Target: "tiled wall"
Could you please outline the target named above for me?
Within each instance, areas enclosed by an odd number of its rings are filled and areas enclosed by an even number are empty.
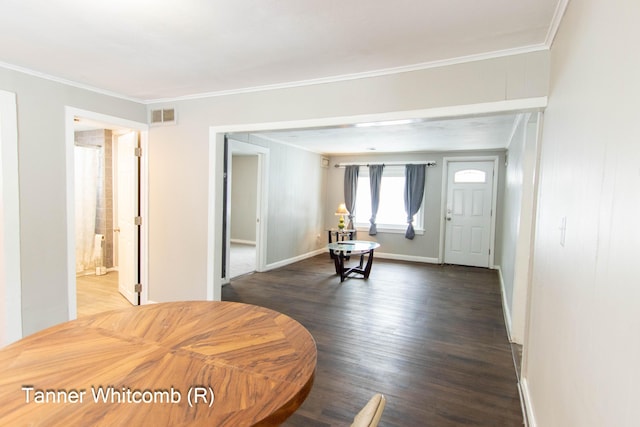
[[[113,228],[113,166],[112,131],[110,130],[75,131],[75,145],[103,147],[100,151],[100,165],[98,173],[98,197],[96,215],[96,234],[103,234],[105,237],[104,252],[104,266],[111,269],[114,265],[113,250],[113,241],[114,237]]]

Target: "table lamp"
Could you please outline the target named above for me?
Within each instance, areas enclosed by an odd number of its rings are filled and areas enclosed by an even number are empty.
[[[339,216],[338,229],[342,231],[345,227],[344,216],[349,214],[348,209],[347,211],[345,203],[340,203],[335,215]]]

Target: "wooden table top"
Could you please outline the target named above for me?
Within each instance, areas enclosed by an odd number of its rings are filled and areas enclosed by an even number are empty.
[[[0,350],[0,425],[110,426],[121,425],[139,426],[190,425],[227,426],[278,425],[296,410],[308,395],[314,379],[317,356],[315,341],[304,327],[286,315],[262,307],[230,302],[205,302],[199,301],[156,304],[108,312],[63,323],[27,337]]]

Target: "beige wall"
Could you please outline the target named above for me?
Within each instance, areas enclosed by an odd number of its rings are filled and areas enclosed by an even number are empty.
[[[149,133],[149,299],[161,301],[219,297],[219,290],[211,294],[212,259],[220,256],[219,229],[209,227],[221,219],[221,138],[210,142],[210,127],[235,126],[236,131],[261,123],[290,122],[327,118],[337,123],[344,118],[362,115],[397,113],[419,110],[439,111],[443,108],[518,100],[546,96],[548,83],[548,52],[526,54],[378,77],[311,86],[171,102],[178,112],[178,125],[152,128]],[[28,334],[68,319],[69,313],[67,239],[66,133],[65,106],[145,123],[148,109],[166,105],[161,104],[146,106],[6,69],[0,69],[0,89],[17,94],[18,117],[21,241],[22,305],[24,333]],[[292,247],[289,239],[282,239],[282,230],[288,226],[275,220],[268,236],[270,244],[267,262],[273,266],[322,247],[325,221],[322,212],[299,226],[295,234],[296,245]],[[297,169],[289,167],[287,150],[278,147],[281,152],[272,163],[295,175],[282,175],[281,190],[292,188],[297,195],[305,191],[295,179]],[[319,155],[299,154],[301,165],[315,163]],[[323,188],[323,172],[314,170],[314,188]],[[277,199],[281,193],[269,193]]]
[[[635,223],[640,217],[640,126],[638,101],[640,97],[640,61],[636,41],[640,39],[640,3],[636,1],[617,1],[583,0],[570,3],[553,46],[549,104],[545,114],[541,160],[541,174],[529,335],[525,345],[525,388],[531,404],[536,425],[545,427],[638,426],[638,395],[640,348],[640,282],[638,275],[640,232]],[[565,240],[562,245],[561,218],[566,218]]]
[[[27,335],[48,326],[67,320],[69,312],[68,302],[66,172],[65,107],[68,106],[146,123],[146,112],[143,105],[72,87],[13,71],[0,68],[0,89],[17,94],[18,145],[20,192],[20,221],[23,333]]]
[[[231,219],[230,217],[231,232],[230,236],[232,240],[240,241],[244,243],[256,243],[256,214],[257,204],[258,156],[236,155],[232,156],[231,205]]]
[[[218,280],[221,242],[221,180],[222,138],[210,143],[209,128],[242,130],[267,130],[276,122],[287,122],[290,127],[315,119],[328,119],[339,125],[341,119],[355,116],[493,103],[546,96],[548,88],[548,51],[493,59],[405,73],[335,83],[155,104],[149,108],[169,106],[177,108],[178,125],[152,128],[150,134],[150,178],[151,182],[150,205],[151,216],[150,231],[150,298],[154,300],[217,297],[220,289],[208,290],[211,279]],[[297,231],[295,248],[286,247],[289,240],[278,238],[269,244],[268,263],[277,265],[281,261],[294,258],[320,246],[315,226],[307,224],[308,229]],[[186,223],[180,233],[174,233],[166,224],[180,223],[186,219]],[[209,194],[214,194],[213,212],[209,212]],[[209,159],[213,159],[212,178],[209,182]],[[211,221],[214,227],[208,236],[206,231]],[[324,228],[324,219],[318,227]],[[213,255],[207,252],[213,247]],[[167,170],[174,171],[169,177]]]

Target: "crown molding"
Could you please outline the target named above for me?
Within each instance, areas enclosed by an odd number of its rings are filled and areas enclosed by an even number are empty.
[[[570,0],[560,0],[557,5],[546,37],[544,45],[549,49],[550,49],[552,45],[560,26],[560,24],[568,6]]]
[[[37,71],[24,67],[0,61],[0,68],[3,68],[21,73],[46,80],[85,90],[104,95],[125,100],[143,104],[147,103],[145,100],[131,97],[115,92],[110,91],[93,86],[62,78]]]
[[[36,71],[31,69],[0,61],[0,67],[69,86],[116,98],[147,105],[151,105],[233,95],[259,92],[308,86],[377,77],[455,65],[548,50],[556,32],[569,0],[561,0],[556,10],[552,27],[547,35],[547,41],[544,43],[509,49],[470,55],[403,66],[320,78],[234,89],[208,92],[182,96],[153,99],[143,99],[127,96],[122,94]]]
[[[148,100],[144,101],[145,104],[160,104],[164,103],[233,95],[299,87],[353,80],[384,76],[408,72],[419,71],[428,69],[467,63],[516,55],[548,50],[548,46],[544,43],[516,48],[470,55],[397,67],[382,69],[359,73],[355,73],[328,77],[267,85],[202,93],[183,96]]]

